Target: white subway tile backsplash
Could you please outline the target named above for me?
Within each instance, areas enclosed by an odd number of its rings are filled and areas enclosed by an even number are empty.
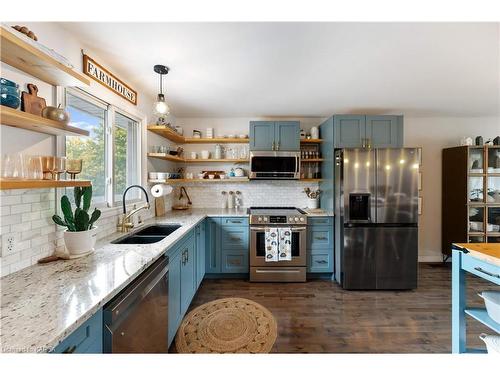
[[[21,223],[21,214],[17,214],[15,215],[10,215],[2,217],[1,222],[2,220],[2,225],[8,225]]]
[[[25,203],[31,203],[40,202],[41,200],[41,194],[24,194],[26,195],[22,195],[22,202]]]
[[[15,195],[2,195],[0,201],[1,206],[3,207],[3,206],[19,204],[23,201],[22,200],[21,196]]]
[[[11,214],[15,214],[22,213],[31,212],[31,210],[32,208],[30,203],[25,203],[27,204],[21,204],[10,206],[11,208]]]

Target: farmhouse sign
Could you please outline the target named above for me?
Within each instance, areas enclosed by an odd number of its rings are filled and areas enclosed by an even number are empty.
[[[126,84],[115,76],[102,66],[96,62],[86,54],[83,54],[83,72],[90,77],[101,84],[122,97],[133,104],[137,106],[137,92],[131,88]]]

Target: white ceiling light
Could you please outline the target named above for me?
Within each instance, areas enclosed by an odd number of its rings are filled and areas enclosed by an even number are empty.
[[[162,116],[166,116],[170,113],[170,109],[168,105],[165,100],[165,97],[163,93],[163,85],[162,87],[163,75],[168,74],[169,68],[163,65],[154,65],[154,71],[160,75],[159,84],[159,93],[156,101],[153,106],[153,110],[155,115]]]

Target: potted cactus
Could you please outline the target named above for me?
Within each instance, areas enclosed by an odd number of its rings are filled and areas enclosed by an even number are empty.
[[[57,215],[53,215],[52,219],[58,225],[65,227],[64,236],[65,245],[70,257],[76,257],[86,255],[94,250],[97,234],[97,228],[94,224],[102,213],[96,207],[90,216],[88,212],[90,208],[92,196],[92,186],[88,187],[74,187],[74,198],[76,207],[73,213],[71,202],[66,195],[62,196],[61,201],[61,209],[64,219]]]

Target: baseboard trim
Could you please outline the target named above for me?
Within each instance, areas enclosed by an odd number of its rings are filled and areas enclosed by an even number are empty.
[[[439,263],[443,262],[443,259],[442,255],[420,255],[418,258],[418,262],[421,263]]]

